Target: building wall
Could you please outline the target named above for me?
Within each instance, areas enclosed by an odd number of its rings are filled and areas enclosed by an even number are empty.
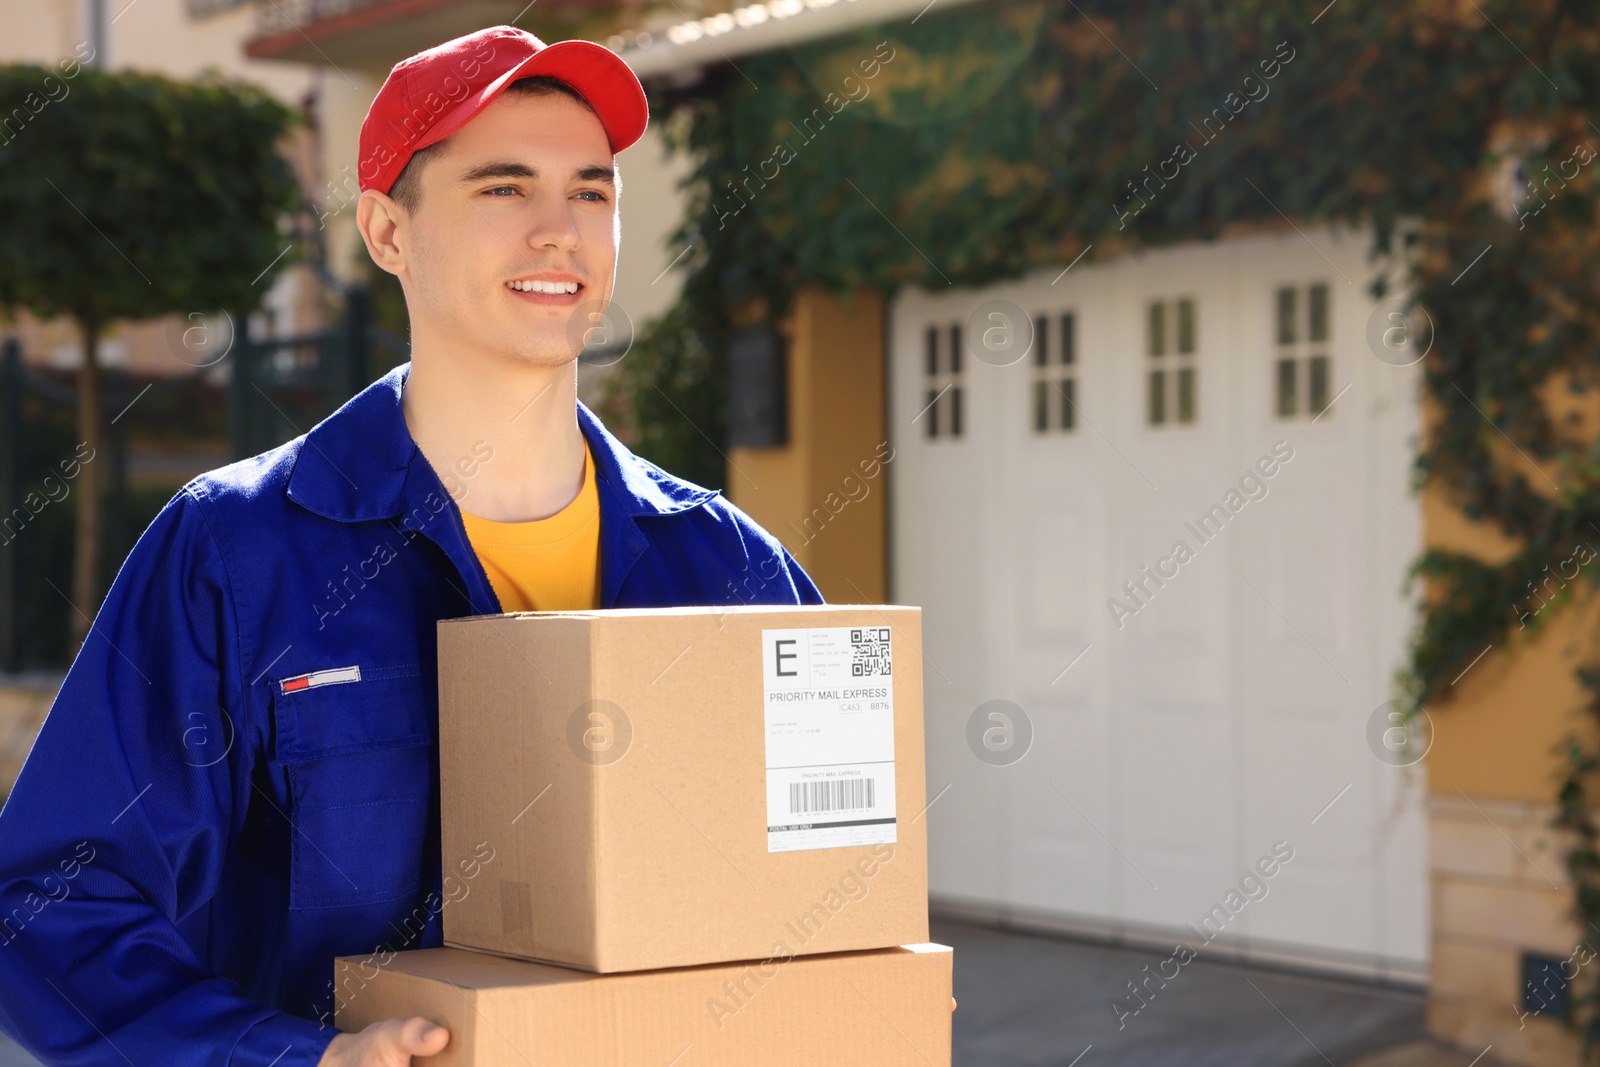
[[[1525,634],[1516,626],[1510,646],[1490,649],[1451,684],[1448,697],[1429,708],[1434,740],[1428,754],[1431,894],[1433,914],[1429,1023],[1434,1033],[1473,1055],[1493,1043],[1495,1055],[1510,1063],[1552,1067],[1579,1063],[1578,1041],[1555,1020],[1523,1012],[1522,954],[1527,951],[1567,961],[1587,935],[1591,951],[1600,940],[1572,919],[1573,895],[1564,860],[1568,842],[1549,828],[1561,769],[1560,744],[1572,732],[1592,739],[1593,723],[1583,710],[1588,698],[1575,677],[1575,668],[1594,659],[1600,599],[1581,591],[1551,624]],[[1518,548],[1491,526],[1471,522],[1433,489],[1423,493],[1425,543],[1500,563]],[[1596,404],[1573,400],[1556,381],[1545,397],[1556,414],[1575,414],[1579,430],[1594,427]],[[1540,604],[1531,599],[1505,609],[1517,618]],[[1563,548],[1550,562],[1553,574],[1578,546]],[[1599,534],[1583,542],[1591,552],[1600,544]],[[1535,486],[1543,481],[1530,470]]]
[[[148,71],[181,78],[195,77],[208,68],[258,85],[288,104],[298,106],[313,85],[313,72],[301,66],[246,59],[242,45],[254,30],[255,10],[248,4],[192,19],[182,0],[105,0],[107,28],[105,58],[108,69]],[[85,0],[0,0],[0,61],[53,64],[74,54],[75,47],[88,38]]]
[[[365,277],[373,268],[355,224],[355,209],[359,195],[358,168],[358,145],[360,125],[388,70],[384,69],[360,69],[345,64],[338,71],[322,70],[317,110],[320,139],[318,158],[322,181],[317,185],[323,218],[329,270],[336,276],[350,281]]]
[[[882,302],[866,290],[846,302],[818,289],[805,289],[797,295],[791,312],[779,328],[787,339],[788,442],[780,447],[728,449],[727,496],[785,544],[831,603],[882,603],[888,599],[886,558],[887,458],[891,455],[884,415],[886,355],[884,344]]]
[[[1539,1067],[1575,1067],[1580,1061],[1578,1040],[1557,1021],[1527,1013],[1523,1006],[1522,952],[1532,951],[1561,960],[1570,960],[1583,937],[1570,915],[1573,902],[1570,885],[1548,824],[1555,808],[1548,802],[1514,801],[1452,793],[1432,793],[1429,824],[1433,923],[1428,1018],[1430,1029],[1470,1057],[1491,1046],[1501,1062]]]
[[[623,184],[618,203],[622,218],[622,234],[613,304],[627,312],[637,331],[666,312],[674,302],[681,287],[684,245],[669,242],[672,231],[687,215],[687,198],[677,187],[690,170],[690,161],[684,156],[670,158],[658,119],[654,119],[641,140],[616,157]]]

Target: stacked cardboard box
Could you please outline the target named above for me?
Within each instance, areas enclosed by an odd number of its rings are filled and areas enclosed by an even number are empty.
[[[939,1065],[949,1063],[951,953],[927,942],[920,610],[914,607],[817,605],[802,607],[679,608],[509,614],[443,621],[439,627],[442,847],[446,873],[460,860],[477,868],[469,891],[442,909],[445,947],[401,953],[338,1011],[339,1027],[352,1031],[381,1018],[423,1014],[450,1028],[453,1039],[437,1064],[807,1064],[828,1061]]]

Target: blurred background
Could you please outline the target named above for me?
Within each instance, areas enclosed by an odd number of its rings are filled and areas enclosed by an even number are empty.
[[[1066,0],[460,0],[0,0],[0,789],[9,788],[112,575],[151,517],[189,477],[297,437],[408,353],[399,286],[369,264],[354,223],[357,129],[391,64],[444,40],[495,23],[606,44],[630,62],[651,94],[650,130],[619,157],[623,245],[613,306],[579,358],[580,396],[638,453],[726,495],[784,542],[832,601],[922,605],[934,936],[957,947],[957,1064],[1576,1065],[1600,1038],[1592,939],[1600,937],[1593,774],[1600,761],[1592,563],[1600,530],[1596,186],[1600,5],[1439,0],[1127,4]]]

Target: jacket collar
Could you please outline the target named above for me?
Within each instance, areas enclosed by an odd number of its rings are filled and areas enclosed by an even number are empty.
[[[402,390],[410,369],[409,361],[388,372],[306,433],[287,483],[287,495],[309,511],[331,519],[348,522],[393,519],[406,510],[408,476],[413,487],[425,483],[443,488],[410,433],[403,417]],[[631,516],[665,515],[691,508],[716,495],[717,491],[682,481],[637,456],[608,431],[595,414],[579,400],[576,417],[593,454],[602,499]]]

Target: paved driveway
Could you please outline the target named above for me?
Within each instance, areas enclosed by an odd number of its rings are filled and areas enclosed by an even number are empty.
[[[955,948],[954,1067],[1329,1067],[1344,1067],[1365,1053],[1425,1036],[1422,992],[1197,959],[1186,964],[1164,988],[1151,980],[1155,995],[1137,1014],[1119,1020],[1110,1005],[1130,980],[1140,979],[1169,955],[935,921],[931,939]]]
[[[37,1067],[38,1061],[27,1054],[17,1046],[8,1038],[0,1033],[0,1067]]]

